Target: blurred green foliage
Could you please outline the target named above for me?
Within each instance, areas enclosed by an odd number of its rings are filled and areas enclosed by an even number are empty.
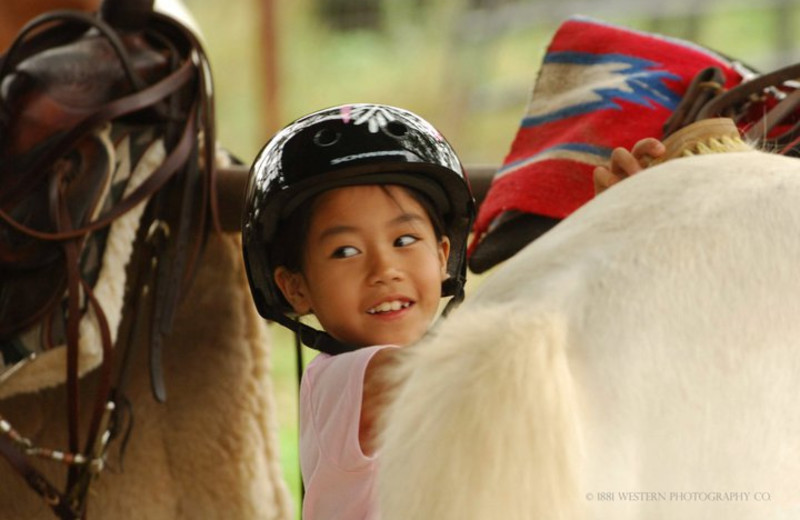
[[[358,5],[355,0],[273,0],[276,20],[271,29],[262,26],[262,0],[231,0],[224,2],[185,0],[203,29],[217,88],[217,109],[221,142],[247,164],[274,131],[297,117],[320,108],[348,102],[380,102],[407,108],[432,121],[455,147],[466,164],[500,164],[509,147],[530,96],[540,62],[551,36],[563,19],[555,8],[564,2],[545,0],[521,2],[539,7],[537,12],[547,12],[551,4],[555,13],[537,20],[496,21],[487,10],[487,31],[475,31],[475,21],[482,11],[468,11],[468,5],[487,3],[470,0],[403,1],[393,0],[360,0],[361,5],[380,6],[380,22],[372,28],[342,30],[320,18],[323,4]],[[652,16],[634,18],[611,0],[596,5],[582,1],[583,14],[634,28],[687,38],[761,68],[774,68],[776,29],[781,22],[798,27],[797,0],[782,0],[791,7],[783,13],[741,0],[718,1],[704,9],[692,35],[686,28],[692,26],[688,17],[670,14],[681,11],[674,7],[661,13],[653,7],[638,9]],[[271,79],[277,83],[277,108],[268,112],[265,101],[267,80],[262,42],[268,32],[276,40],[277,68]],[[659,3],[643,0],[641,6]]]

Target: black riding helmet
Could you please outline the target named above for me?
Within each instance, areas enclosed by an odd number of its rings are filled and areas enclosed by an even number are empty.
[[[269,251],[280,223],[310,198],[323,191],[338,187],[367,184],[395,184],[415,189],[428,196],[444,219],[445,233],[450,238],[451,248],[447,269],[449,276],[443,283],[441,295],[462,299],[466,273],[466,255],[467,237],[475,214],[475,205],[468,180],[453,149],[435,128],[422,118],[408,111],[386,105],[354,104],[325,109],[300,118],[275,135],[261,150],[254,161],[248,181],[242,224],[243,253],[250,286],[257,309],[262,316],[295,330],[307,346],[330,353],[352,350],[353,346],[343,345],[325,333],[302,324],[288,317],[294,313],[272,278],[276,266],[271,264]]]

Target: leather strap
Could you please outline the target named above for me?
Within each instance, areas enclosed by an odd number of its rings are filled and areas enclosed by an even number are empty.
[[[678,108],[664,125],[664,138],[678,130],[695,122],[719,117],[732,119],[744,133],[745,139],[763,148],[787,155],[800,155],[800,122],[797,117],[800,103],[800,62],[765,74],[756,75],[725,91],[720,88],[724,83],[721,73],[713,67],[702,70],[693,80]],[[702,85],[708,85],[711,90],[704,90]]]
[[[800,88],[792,92],[766,113],[763,117],[747,130],[745,135],[750,141],[766,140],[772,129],[787,117],[793,114],[800,105]]]
[[[66,347],[67,351],[66,378],[68,417],[69,450],[74,453],[80,453],[79,424],[79,405],[80,401],[78,375],[79,341],[79,329],[81,313],[79,288],[80,284],[79,261],[79,244],[74,240],[67,240],[62,243],[67,269],[67,306]],[[71,218],[67,209],[64,194],[64,182],[60,177],[56,177],[51,185],[51,212],[55,217],[57,228],[69,231],[72,227]],[[77,477],[77,468],[70,466],[68,476],[68,489],[73,486]]]
[[[151,383],[153,394],[159,402],[165,402],[167,395],[164,381],[162,357],[163,337],[170,332],[175,313],[183,287],[183,275],[187,272],[186,267],[187,262],[194,262],[196,252],[190,248],[193,206],[193,199],[197,196],[196,183],[192,180],[197,180],[196,163],[196,146],[192,146],[191,158],[186,164],[187,171],[183,172],[183,184],[180,190],[176,189],[174,194],[166,194],[169,198],[159,195],[163,203],[172,205],[176,210],[170,227],[172,235],[168,245],[172,246],[162,252],[163,260],[158,262],[155,292],[155,300],[153,304],[154,322],[156,326],[151,328],[150,347],[150,363]],[[195,243],[199,245],[203,239],[196,239]],[[172,261],[162,261],[167,257]]]
[[[726,116],[728,111],[754,97],[759,97],[763,95],[764,91],[772,87],[778,86],[788,81],[800,78],[800,63],[798,63],[761,75],[734,87],[716,97],[704,106],[698,114],[698,119],[704,119],[717,116]]]
[[[725,83],[725,78],[721,69],[717,67],[707,67],[699,72],[690,83],[681,101],[673,113],[664,124],[662,138],[665,138],[684,126],[697,120],[698,114],[705,105],[722,91]]]
[[[70,506],[65,496],[37,470],[31,465],[27,459],[8,438],[0,435],[0,453],[9,463],[26,481],[31,489],[38,493],[57,516],[64,520],[80,519],[81,515]]]
[[[103,354],[103,362],[99,369],[99,377],[95,394],[95,400],[92,417],[84,450],[85,453],[91,453],[93,458],[98,458],[101,454],[92,452],[98,441],[98,436],[102,434],[101,429],[103,419],[106,414],[107,405],[111,391],[111,375],[114,364],[114,351],[111,338],[110,329],[106,316],[92,289],[86,281],[81,279],[81,286],[92,308],[95,312],[95,317],[98,323],[101,336],[101,343]]]

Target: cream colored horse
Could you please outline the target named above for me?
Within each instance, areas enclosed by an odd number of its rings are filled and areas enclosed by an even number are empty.
[[[409,348],[397,375],[408,379],[387,414],[382,449],[381,496],[384,520],[559,519],[715,519],[756,520],[800,518],[800,247],[800,160],[751,151],[676,159],[649,169],[600,195],[500,267],[425,343]]]

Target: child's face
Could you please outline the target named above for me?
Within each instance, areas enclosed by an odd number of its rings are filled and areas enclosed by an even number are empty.
[[[393,186],[364,185],[334,189],[319,196],[315,201],[304,253],[304,268],[302,273],[293,273],[283,268],[276,269],[276,282],[297,313],[313,312],[327,332],[341,341],[360,346],[383,344],[407,345],[421,338],[435,318],[441,297],[441,285],[446,276],[449,241],[445,237],[441,242],[437,240],[430,220],[425,210],[406,190]]]

